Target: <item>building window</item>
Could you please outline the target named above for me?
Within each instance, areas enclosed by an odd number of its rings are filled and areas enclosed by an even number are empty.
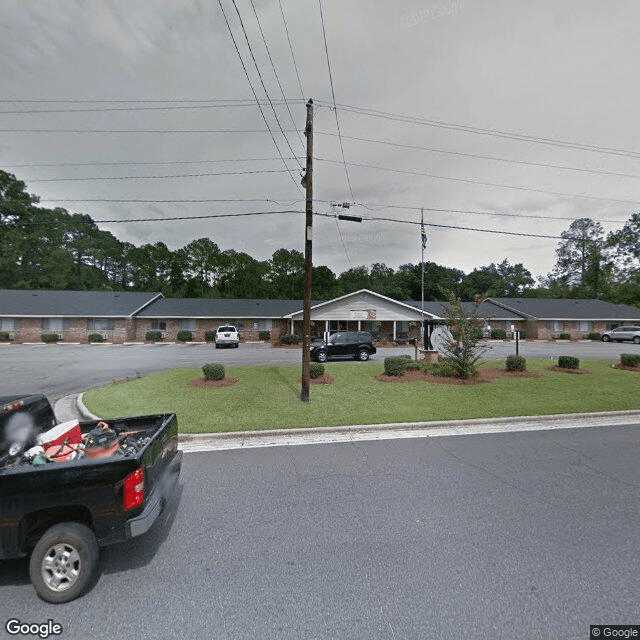
[[[10,318],[0,318],[0,330],[5,331],[14,331],[19,330],[20,326],[20,322],[18,319]]]
[[[588,333],[592,331],[593,329],[593,322],[591,321],[581,320],[583,321],[579,321],[578,325],[579,327],[579,331],[583,332],[584,333]]]
[[[229,324],[233,324],[236,327],[239,332],[244,331],[244,327],[245,323],[244,320],[236,320],[232,322]]]
[[[547,322],[547,327],[548,331],[553,332],[563,332],[564,330],[564,322],[559,320],[552,320]]]
[[[262,319],[260,320],[256,320],[252,322],[252,327],[254,331],[271,331],[273,323],[271,319]]]
[[[194,319],[182,319],[181,322],[181,330],[195,332],[196,330],[196,320]]]
[[[43,318],[42,325],[43,331],[48,332],[60,332],[69,329],[70,323],[68,318]]]
[[[166,331],[166,321],[164,320],[152,320],[151,325],[151,330],[154,331]]]
[[[407,321],[397,321],[396,324],[396,331],[399,333],[408,333],[409,331],[409,322]]]
[[[87,329],[90,331],[102,331],[113,330],[115,326],[113,319],[105,318],[93,318],[87,320]]]

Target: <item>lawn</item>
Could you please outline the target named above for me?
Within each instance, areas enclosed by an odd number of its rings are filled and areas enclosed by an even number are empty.
[[[640,373],[614,370],[610,363],[602,361],[582,361],[580,366],[591,371],[589,375],[573,375],[546,370],[552,361],[528,361],[528,370],[543,372],[540,378],[502,378],[491,384],[455,386],[425,382],[391,383],[374,381],[374,376],[383,371],[382,363],[336,363],[327,365],[326,370],[336,381],[331,385],[311,385],[311,404],[304,405],[299,401],[300,367],[296,365],[226,367],[226,376],[239,378],[240,382],[233,387],[206,389],[189,387],[187,382],[202,376],[200,369],[174,369],[151,374],[143,378],[92,390],[85,394],[85,403],[92,412],[104,417],[170,412],[177,412],[181,431],[187,433],[216,432],[394,422],[426,421],[634,409],[640,408]],[[503,362],[493,362],[484,366],[504,366]]]

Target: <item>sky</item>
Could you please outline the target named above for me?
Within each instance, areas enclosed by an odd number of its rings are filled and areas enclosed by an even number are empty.
[[[90,214],[96,221],[281,211],[290,213],[229,218],[99,224],[121,239],[138,244],[163,242],[173,249],[205,236],[221,246],[267,260],[277,248],[304,249],[304,193],[299,183],[304,154],[305,100],[314,99],[314,212],[325,214],[314,219],[314,262],[339,271],[380,261],[392,266],[420,261],[420,227],[376,218],[418,223],[422,207],[428,228],[425,259],[466,271],[498,261],[522,262],[537,276],[553,269],[557,239],[462,230],[457,227],[558,237],[574,218],[590,217],[601,221],[606,232],[621,226],[640,206],[640,84],[640,4],[632,0],[536,0],[322,0],[326,49],[318,0],[84,0],[3,0],[0,28],[0,167],[17,175],[45,206]],[[350,202],[349,214],[363,217],[362,223],[338,221],[332,202]],[[222,9],[241,53],[236,52]]]

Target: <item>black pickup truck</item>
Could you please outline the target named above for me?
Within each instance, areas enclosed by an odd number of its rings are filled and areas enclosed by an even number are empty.
[[[178,432],[176,415],[172,413],[56,426],[55,416],[47,399],[41,395],[0,397],[0,560],[30,556],[29,568],[31,581],[40,597],[52,603],[66,602],[80,596],[89,586],[99,558],[99,547],[119,542],[145,533],[160,514],[179,477],[183,453],[177,449]]]

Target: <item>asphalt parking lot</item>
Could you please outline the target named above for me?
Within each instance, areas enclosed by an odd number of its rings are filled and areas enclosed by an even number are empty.
[[[242,344],[239,349],[216,349],[210,344],[141,344],[115,345],[63,344],[48,345],[35,344],[0,346],[1,385],[0,394],[35,392],[44,393],[54,402],[64,395],[75,393],[119,379],[141,375],[160,370],[181,367],[198,367],[207,362],[218,362],[229,365],[292,364],[300,362],[301,350],[296,348],[274,348],[268,344]],[[616,361],[621,353],[640,353],[640,345],[596,342],[558,343],[560,342],[520,342],[520,353],[526,357],[540,359],[554,359],[563,354],[576,356],[581,359],[602,359]],[[515,342],[490,342],[483,357],[488,360],[500,360],[515,352]],[[388,355],[414,354],[413,346],[393,348],[381,348],[371,360],[381,362]]]

